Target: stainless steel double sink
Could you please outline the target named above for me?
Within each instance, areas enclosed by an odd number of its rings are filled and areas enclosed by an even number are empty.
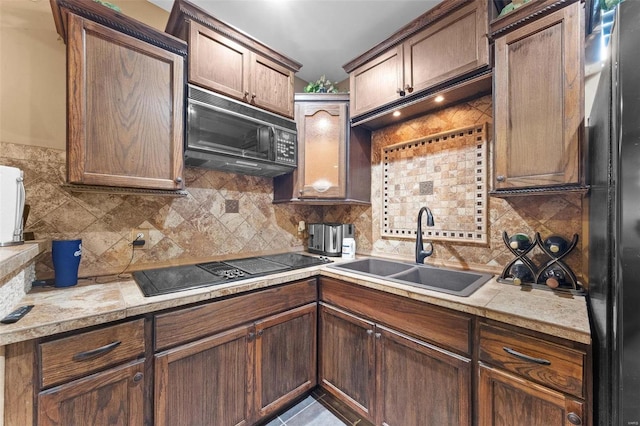
[[[491,279],[492,275],[490,274],[467,271],[461,271],[450,269],[374,258],[368,258],[343,263],[327,265],[327,267],[386,280],[402,284],[465,297],[470,295],[485,283]]]

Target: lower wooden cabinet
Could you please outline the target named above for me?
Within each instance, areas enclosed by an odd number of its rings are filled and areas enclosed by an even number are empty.
[[[337,398],[341,400],[360,415],[372,419],[373,414],[375,387],[375,342],[373,335],[374,323],[326,305],[321,305],[319,319],[319,361],[318,365],[320,385]]]
[[[186,425],[196,425],[223,426],[252,424],[259,419],[272,414],[316,385],[315,361],[316,353],[316,302],[291,310],[156,354],[155,359],[155,424],[159,426]]]
[[[155,358],[155,422],[156,426],[187,425],[248,425],[251,414],[250,400],[251,378],[250,363],[251,355],[253,326],[243,326],[158,354]]]
[[[140,426],[144,425],[144,359],[114,368],[40,392],[38,396],[38,426],[97,425],[108,425],[115,424],[119,425]]]
[[[255,404],[258,419],[274,414],[291,401],[314,387],[317,381],[316,366],[317,304],[313,303],[258,321],[255,325],[256,330],[255,367]]]
[[[590,394],[589,348],[584,345],[555,338],[550,338],[503,324],[483,321],[478,327],[479,333],[478,339],[479,379],[477,394],[479,415],[479,426],[502,426],[518,424],[537,426],[554,426],[591,425],[591,416],[587,408]]]
[[[320,307],[320,331],[319,382],[328,392],[340,399],[361,415],[378,425],[418,426],[429,425],[471,425],[471,360],[449,352],[391,329],[324,304]]]
[[[471,360],[461,357],[419,340],[414,339],[390,329],[377,325],[375,334],[376,340],[377,388],[376,424],[395,426],[426,425],[471,425]]]
[[[507,426],[520,425],[543,426],[586,425],[585,416],[585,404],[571,397],[509,373],[480,364],[479,371],[478,400],[479,412],[479,426]]]

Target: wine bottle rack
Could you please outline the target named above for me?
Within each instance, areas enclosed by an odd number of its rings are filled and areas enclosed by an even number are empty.
[[[555,253],[546,247],[541,236],[537,231],[534,239],[530,238],[531,244],[524,249],[513,248],[510,244],[510,237],[505,230],[503,233],[503,240],[506,246],[515,257],[504,267],[502,274],[496,279],[500,282],[513,284],[514,280],[511,271],[512,267],[519,262],[527,268],[533,278],[532,282],[524,282],[521,284],[536,288],[580,294],[584,294],[584,289],[569,266],[562,260],[576,247],[578,240],[578,235],[574,234],[571,242],[567,242],[567,246],[565,250]],[[551,288],[545,284],[545,272],[554,267],[562,271],[567,284],[556,288]],[[549,260],[538,266],[528,255],[537,247],[538,247]]]

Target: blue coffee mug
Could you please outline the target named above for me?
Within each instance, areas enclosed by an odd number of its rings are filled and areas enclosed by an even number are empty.
[[[77,284],[78,280],[78,273],[82,250],[82,239],[74,240],[52,240],[52,255],[55,277],[55,287],[69,287]]]

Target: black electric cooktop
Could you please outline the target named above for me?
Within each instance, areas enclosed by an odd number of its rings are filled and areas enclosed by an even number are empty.
[[[325,257],[311,256],[299,253],[285,253],[272,255],[198,264],[161,268],[134,272],[132,276],[146,297],[171,293],[201,287],[217,285],[254,277],[258,277],[289,270],[299,269],[332,262]]]

